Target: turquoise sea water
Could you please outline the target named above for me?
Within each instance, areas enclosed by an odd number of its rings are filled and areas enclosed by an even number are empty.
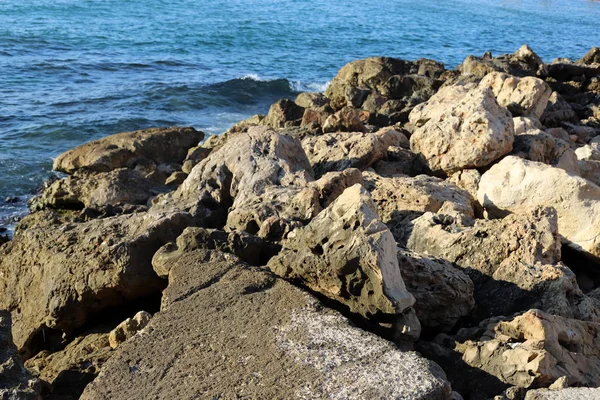
[[[258,112],[265,113],[270,103],[281,97],[293,97],[298,90],[321,91],[341,66],[354,59],[382,55],[411,59],[429,57],[455,68],[468,54],[513,52],[526,42],[547,61],[557,57],[580,58],[591,46],[600,46],[600,2],[580,0],[460,0],[412,1],[210,0],[0,0],[0,227],[7,226],[25,210],[25,201],[50,174],[52,158],[71,147],[113,133],[154,126],[191,125],[212,134],[220,133],[233,123]],[[18,203],[5,202],[7,197],[19,197]]]

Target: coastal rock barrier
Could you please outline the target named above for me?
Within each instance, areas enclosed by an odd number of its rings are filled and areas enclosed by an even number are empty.
[[[600,326],[600,49],[594,48],[578,62],[562,59],[546,64],[526,44],[513,54],[469,56],[455,71],[427,58],[411,61],[382,57],[353,61],[342,68],[324,93],[306,93],[274,103],[267,113],[240,122],[221,135],[208,137],[191,127],[158,128],[116,134],[69,150],[54,161],[54,168],[68,176],[47,184],[30,202],[31,213],[17,224],[13,238],[0,245],[0,398],[5,399],[320,399],[511,400],[600,398]]]

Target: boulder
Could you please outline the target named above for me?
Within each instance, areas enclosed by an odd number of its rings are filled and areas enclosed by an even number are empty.
[[[547,68],[539,56],[527,45],[524,45],[512,54],[505,54],[492,58],[491,53],[487,53],[482,57],[468,56],[457,69],[466,75],[471,74],[482,77],[492,72],[501,72],[520,77],[529,76],[545,76],[547,73]]]
[[[452,174],[448,177],[447,181],[466,191],[471,195],[473,199],[477,199],[477,193],[479,182],[481,178],[481,174],[478,170],[474,169],[465,169]]]
[[[560,263],[561,249],[555,210],[539,208],[527,214],[513,214],[501,220],[477,220],[472,227],[454,223],[443,215],[428,213],[413,221],[407,245],[410,250],[438,257],[451,262],[464,269],[475,285],[476,308],[471,316],[477,321],[497,315],[507,315],[530,308],[539,308],[558,315],[585,320],[600,320],[600,313],[591,299],[585,296],[577,284],[575,273]]]
[[[529,116],[535,118],[539,118],[543,115],[549,100],[552,90],[548,84],[539,78],[531,77],[518,78],[504,73],[494,72],[485,76],[479,84],[480,89],[491,88],[497,100],[500,105],[509,109],[514,116],[518,115]]]
[[[484,173],[481,179],[478,192],[478,199],[491,217],[501,217],[510,212],[525,212],[539,206],[550,206],[556,209],[558,216],[558,231],[569,246],[576,250],[586,252],[593,256],[600,256],[600,231],[598,227],[600,223],[600,188],[586,179],[568,174],[565,170],[541,163],[527,160],[512,156],[508,156]]]
[[[525,400],[594,400],[600,398],[600,388],[566,388],[558,390],[538,389],[528,391],[525,397]]]
[[[169,275],[169,286],[165,292],[161,311],[154,316],[142,334],[135,336],[122,345],[105,366],[99,377],[87,387],[81,399],[184,398],[313,398],[378,399],[397,398],[450,400],[451,390],[440,368],[413,352],[403,352],[390,342],[356,327],[338,313],[322,306],[315,298],[263,270],[246,266],[233,256],[212,252],[193,251],[175,264]]]
[[[184,128],[154,128],[131,132],[120,133],[81,145],[58,156],[54,161],[53,169],[71,174],[82,168],[97,172],[106,172],[120,168],[133,168],[139,165],[155,165],[173,163],[181,164],[185,158],[189,149],[197,145],[204,137],[204,133],[190,127]]]
[[[78,399],[87,384],[94,380],[106,362],[114,353],[109,345],[108,333],[101,329],[97,329],[83,334],[77,337],[62,350],[52,353],[48,351],[43,351],[26,361],[25,366],[40,379],[45,383],[47,393],[46,398],[55,399],[73,400]]]
[[[541,123],[538,119],[527,117],[519,116],[513,118],[515,133],[517,135],[523,134],[531,130],[542,130],[543,128]]]
[[[450,173],[463,169],[486,166],[511,151],[514,139],[514,124],[510,112],[498,104],[491,89],[473,89],[456,104],[447,108],[438,116],[430,119],[422,126],[416,130],[410,138],[411,150],[422,155],[432,170]]]
[[[337,132],[366,132],[365,123],[368,119],[368,114],[358,109],[350,107],[345,107],[340,110],[326,118],[326,119],[322,125],[322,129],[324,133]]]
[[[387,133],[380,134],[356,132],[337,132],[339,133],[326,134],[314,137],[307,137],[302,142],[302,146],[317,177],[321,176],[327,172],[336,171],[342,171],[348,168],[355,168],[364,169],[369,167],[386,156],[386,151],[390,144]]]
[[[392,320],[403,335],[413,340],[418,338],[420,327],[413,310],[414,298],[407,290],[401,276],[396,253],[396,243],[390,231],[378,219],[376,207],[365,189],[358,184],[347,189],[332,203],[307,225],[292,232],[282,244],[283,250],[268,263],[268,268],[280,276],[295,280],[311,289],[348,307],[350,311],[375,321],[386,319]]]
[[[555,91],[553,91],[548,100],[548,104],[541,117],[540,120],[546,127],[560,127],[564,122],[573,123],[578,123],[579,119],[577,115],[570,105],[564,99],[560,94]]]
[[[84,170],[78,170],[72,175],[54,182],[38,196],[31,200],[30,208],[34,210],[40,210],[45,207],[50,207],[60,209],[68,209],[97,208],[108,205],[131,204],[146,204],[150,198],[166,190],[143,176],[139,171],[125,168],[121,168],[106,172],[95,173]]]
[[[146,326],[152,317],[150,313],[144,311],[140,311],[132,318],[128,318],[122,322],[109,333],[108,339],[111,348],[114,349],[141,330]]]
[[[580,175],[579,163],[575,152],[568,143],[549,134],[541,130],[533,129],[520,134],[516,135],[514,140],[512,154],[528,160],[545,163],[563,169],[569,173],[576,176]]]
[[[397,255],[402,276],[408,290],[416,299],[414,307],[417,316],[422,326],[428,329],[446,332],[450,331],[459,320],[469,314],[474,307],[475,303],[473,296],[473,283],[467,275],[447,261],[430,257],[404,250],[398,250]]]
[[[285,128],[291,126],[299,126],[304,113],[304,108],[300,106],[288,99],[281,99],[270,106],[267,116],[265,118],[262,122],[263,124],[275,129],[280,128]]]
[[[470,366],[481,369],[509,384],[526,388],[547,387],[560,378],[566,375],[573,386],[600,386],[600,363],[598,343],[598,334],[600,324],[576,320],[554,315],[538,310],[530,310],[525,313],[512,319],[505,319],[483,322],[474,338],[461,343],[456,343],[455,349],[463,354],[462,359]]]
[[[187,174],[189,174],[193,168],[197,164],[204,159],[211,153],[212,149],[201,146],[197,146],[189,149],[186,157],[182,164],[182,171]]]
[[[323,93],[317,92],[304,92],[299,94],[296,98],[294,102],[299,106],[305,109],[315,109],[323,107],[327,107],[329,104],[329,100]]]
[[[16,346],[26,355],[56,340],[60,341],[63,334],[70,335],[85,324],[90,316],[94,313],[160,292],[165,284],[152,270],[151,261],[152,255],[164,244],[176,238],[185,227],[193,223],[188,213],[154,208],[150,211],[79,222],[68,213],[59,213],[49,210],[29,215],[19,223],[13,239],[0,249],[0,308],[10,310],[13,318],[13,333]]]
[[[40,384],[38,380],[32,377],[30,373],[25,368],[12,339],[11,328],[11,316],[9,311],[0,310],[0,398],[8,400],[41,400],[40,391]]]
[[[459,82],[453,85],[448,85],[443,87],[427,101],[416,106],[411,112],[409,116],[409,122],[417,127],[421,127],[430,120],[439,120],[445,110],[455,105],[465,97],[469,92],[471,90],[477,87],[477,84],[472,82]]]

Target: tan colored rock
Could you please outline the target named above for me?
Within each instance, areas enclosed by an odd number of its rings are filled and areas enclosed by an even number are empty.
[[[37,197],[31,201],[30,206],[34,211],[46,207],[70,209],[74,209],[86,207],[95,208],[108,205],[129,204],[146,204],[151,197],[165,191],[165,189],[147,179],[138,171],[125,168],[121,168],[106,172],[95,173],[84,170],[78,170],[73,175],[54,182]]]
[[[509,112],[498,104],[493,95],[492,89],[473,89],[455,105],[445,109],[443,113],[437,117],[430,119],[422,126],[416,130],[410,138],[411,148],[414,152],[421,153],[433,171],[442,171],[450,173],[463,169],[485,166],[511,151],[514,138],[514,126],[512,118]]]
[[[269,111],[262,123],[274,129],[300,125],[300,121],[304,113],[304,109],[289,99],[281,99],[270,106]]]
[[[588,53],[586,53],[579,61],[578,59],[578,63],[585,64],[600,64],[600,48],[598,47],[592,47]]]
[[[466,169],[457,172],[449,176],[447,180],[455,185],[460,188],[466,191],[471,195],[473,199],[477,199],[477,193],[479,182],[481,178],[481,174],[478,170],[474,169]]]
[[[317,177],[321,176],[327,172],[336,171],[342,171],[348,168],[355,168],[364,169],[369,167],[379,160],[386,156],[386,151],[389,145],[389,140],[387,136],[383,136],[371,133],[353,132],[337,132],[339,133],[326,134],[314,137],[307,137],[302,142],[302,146]]]
[[[553,315],[537,310],[531,310],[511,320],[504,320],[481,325],[485,332],[480,338],[456,344],[456,349],[463,354],[462,359],[470,366],[481,369],[495,376],[504,382],[521,387],[547,387],[562,376],[568,376],[571,383],[576,386],[600,386],[600,363],[598,343],[598,334],[600,324],[575,320]]]
[[[491,88],[499,104],[504,107],[509,108],[514,115],[517,112],[522,115],[540,118],[543,114],[551,94],[552,90],[548,84],[539,78],[531,77],[518,78],[504,73],[494,72],[485,76],[479,84],[480,89]]]
[[[194,166],[207,157],[211,152],[213,148],[209,148],[201,146],[197,146],[190,149],[189,150],[185,159],[182,165],[182,171],[187,174],[189,174]]]
[[[600,398],[600,388],[566,388],[558,390],[538,389],[528,391],[525,397],[525,400],[595,400]]]
[[[492,58],[491,53],[487,53],[482,57],[468,56],[458,68],[463,74],[467,75],[471,74],[480,77],[482,77],[489,73],[496,71],[505,73],[516,76],[546,76],[548,73],[548,69],[539,56],[527,45],[523,45],[514,54],[505,54]]]
[[[545,163],[563,169],[569,173],[579,177],[580,173],[579,163],[575,152],[568,143],[549,134],[541,130],[533,129],[515,136],[512,154],[525,159]]]
[[[446,261],[403,250],[398,250],[398,261],[406,287],[416,300],[414,307],[417,316],[423,327],[439,331],[450,331],[457,321],[471,312],[475,304],[473,297],[473,283],[470,278],[459,269]]]
[[[420,331],[420,326],[411,307],[414,303],[414,297],[407,291],[401,275],[396,254],[396,243],[390,231],[378,219],[376,208],[365,189],[358,184],[349,188],[307,225],[292,232],[282,244],[282,252],[268,263],[268,267],[278,275],[299,281],[311,289],[347,306],[353,312],[368,318],[375,318],[382,314],[396,319],[397,328],[408,338],[416,339]]]
[[[600,320],[600,313],[591,299],[585,296],[577,284],[574,273],[559,262],[561,257],[561,249],[555,210],[538,208],[527,214],[512,214],[501,220],[477,220],[473,226],[463,226],[452,221],[440,214],[427,213],[412,222],[411,231],[406,248],[419,253],[427,254],[455,263],[469,274],[475,285],[476,309],[473,314],[475,321],[497,315],[507,315],[530,308],[539,308],[558,315],[586,320]]]
[[[109,334],[108,339],[111,348],[114,349],[141,330],[147,325],[152,317],[148,312],[140,311],[132,318],[128,318],[122,322],[114,329]]]
[[[339,132],[362,132],[366,131],[364,123],[368,120],[368,116],[364,111],[350,107],[345,107],[329,116],[322,125],[322,129],[324,133]]]
[[[523,134],[531,130],[541,130],[543,129],[542,125],[538,119],[534,118],[526,117],[522,116],[518,116],[513,118],[515,133],[515,135]]]
[[[478,193],[478,199],[490,216],[501,217],[510,212],[525,212],[539,206],[550,206],[557,210],[559,232],[569,246],[577,250],[583,251],[595,256],[600,256],[600,188],[585,179],[570,175],[562,169],[512,156],[508,156],[484,173],[480,182]]]
[[[71,174],[81,168],[99,172],[107,172],[119,168],[133,168],[139,164],[151,164],[156,165],[166,163],[174,163],[181,164],[190,148],[196,146],[204,137],[204,133],[190,127],[186,128],[154,128],[143,130],[116,134],[79,146],[60,155],[55,159],[53,169]]]
[[[171,188],[179,186],[186,179],[188,175],[187,173],[180,171],[174,171],[165,181],[165,186],[167,186]]]
[[[585,145],[576,149],[575,152],[578,160],[583,160],[600,161],[600,146],[596,142],[588,144],[590,145]]]
[[[417,127],[421,127],[422,126],[431,119],[438,120],[445,111],[447,109],[455,105],[465,97],[469,91],[477,87],[477,84],[469,82],[441,87],[440,90],[427,101],[416,106],[411,112],[409,116],[410,123]]]
[[[41,400],[40,391],[40,383],[37,379],[33,378],[29,371],[25,368],[12,339],[11,328],[11,316],[9,311],[0,310],[0,398],[8,400]]]
[[[298,95],[294,101],[297,105],[306,109],[309,108],[317,108],[324,107],[329,105],[329,100],[323,93],[317,92],[303,92]]]

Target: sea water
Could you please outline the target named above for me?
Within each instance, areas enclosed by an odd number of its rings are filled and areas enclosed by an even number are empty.
[[[243,0],[0,0],[0,227],[10,227],[26,210],[26,201],[50,175],[53,157],[79,144],[114,133],[157,126],[188,125],[212,134],[219,134],[235,122],[254,114],[266,112],[270,103],[282,97],[292,98],[300,91],[322,91],[341,66],[354,59],[382,55],[409,59],[432,58],[454,68],[469,54],[480,55],[488,50],[496,54],[513,52],[526,42],[546,61],[559,57],[581,58],[592,46],[600,46],[600,3],[586,0],[437,0],[433,1]]]

